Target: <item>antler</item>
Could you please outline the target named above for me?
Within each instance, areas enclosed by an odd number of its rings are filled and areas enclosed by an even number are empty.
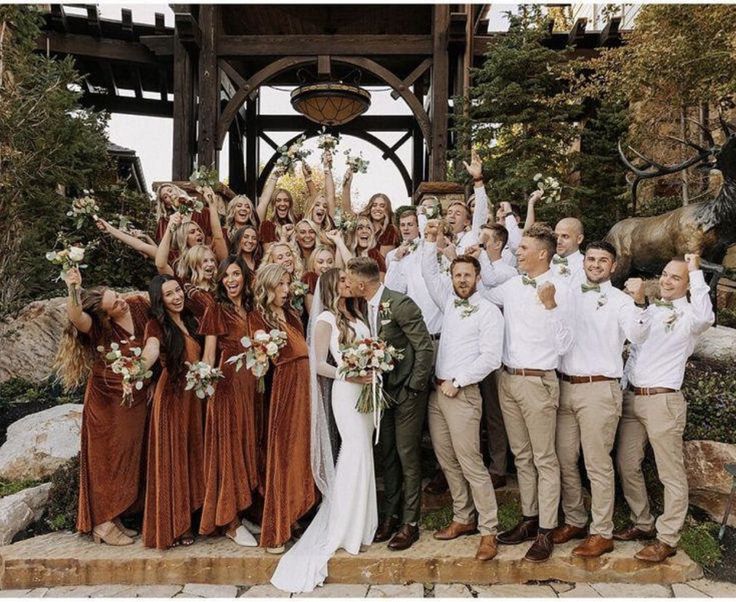
[[[625,166],[632,171],[635,177],[632,183],[632,201],[636,204],[636,194],[640,181],[663,176],[679,172],[707,159],[713,153],[713,149],[705,149],[693,143],[670,137],[672,139],[697,149],[699,153],[683,162],[675,165],[663,165],[654,161],[627,144],[627,148],[645,162],[639,168],[631,162],[626,156],[619,140],[618,147],[619,154]]]

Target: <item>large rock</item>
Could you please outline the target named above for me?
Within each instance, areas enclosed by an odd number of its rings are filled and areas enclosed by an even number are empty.
[[[704,440],[697,440],[684,442],[684,455],[689,487],[690,503],[706,511],[712,518],[718,522],[722,520],[733,482],[733,477],[725,470],[724,465],[730,463],[736,463],[736,445]],[[730,513],[728,524],[736,528],[736,503]]]
[[[697,358],[716,360],[727,362],[736,362],[736,329],[722,326],[719,326],[709,329],[698,338],[694,353]]]
[[[0,498],[0,545],[8,545],[17,533],[40,518],[48,501],[52,483],[47,483],[23,490],[15,494]]]
[[[7,431],[7,441],[0,448],[0,478],[11,480],[30,479],[40,479],[50,475],[57,469],[79,453],[82,412],[82,404],[64,404],[33,414],[26,416],[10,425]]]

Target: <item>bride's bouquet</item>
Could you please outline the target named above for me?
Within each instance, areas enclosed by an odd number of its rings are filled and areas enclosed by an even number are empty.
[[[152,371],[146,369],[141,348],[137,347],[128,348],[132,356],[124,356],[118,343],[113,342],[110,346],[110,351],[104,355],[104,358],[109,365],[113,373],[121,375],[122,380],[123,394],[121,405],[131,405],[133,400],[133,394],[134,390],[142,390],[144,381],[152,376]],[[104,353],[105,350],[103,346],[98,346],[97,350]]]
[[[225,377],[220,368],[215,368],[203,361],[199,361],[195,363],[185,362],[188,368],[186,376],[186,383],[185,390],[193,390],[198,399],[204,399],[214,393],[215,389],[215,383]]]
[[[337,371],[339,376],[345,378],[371,376],[371,382],[363,386],[362,390],[356,404],[356,410],[362,413],[373,413],[376,430],[376,441],[378,441],[378,432],[382,411],[390,406],[393,401],[383,390],[383,375],[393,370],[399,361],[404,357],[403,352],[379,338],[369,338],[356,339],[355,341],[340,348],[342,359]]]
[[[346,163],[353,173],[366,173],[370,162],[362,157],[362,152],[355,156],[350,154],[351,150],[349,149],[344,152],[345,158]]]
[[[80,270],[88,266],[83,263],[85,258],[85,252],[95,247],[97,243],[90,243],[85,246],[80,243],[68,244],[64,242],[63,237],[58,237],[65,246],[60,250],[54,250],[46,253],[46,259],[55,265],[61,266],[61,270],[57,279],[66,281],[67,275],[70,270],[75,268]],[[72,288],[72,295],[76,304],[79,305],[79,299],[76,287]]]
[[[239,354],[232,356],[225,361],[229,364],[235,364],[236,371],[240,370],[244,364],[258,379],[257,390],[262,394],[265,390],[265,383],[264,378],[269,368],[270,362],[278,358],[279,352],[287,344],[287,336],[285,332],[273,328],[269,333],[258,329],[251,338],[246,336],[241,339],[241,344],[247,350]]]
[[[306,140],[306,136],[302,135],[288,147],[284,146],[279,147],[278,151],[280,155],[276,163],[277,170],[282,173],[293,173],[294,166],[297,161],[303,161],[312,152],[302,148]]]
[[[85,190],[83,196],[72,201],[71,209],[67,212],[67,216],[75,218],[75,223],[76,229],[80,229],[84,223],[86,219],[90,218],[95,219],[100,211],[100,209],[96,201],[91,195],[91,193]]]

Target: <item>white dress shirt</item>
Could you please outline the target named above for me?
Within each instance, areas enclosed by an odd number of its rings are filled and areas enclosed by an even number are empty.
[[[439,333],[442,325],[442,313],[431,298],[421,271],[422,249],[424,243],[418,238],[411,242],[417,244],[417,248],[399,260],[395,259],[396,249],[389,252],[387,256],[388,267],[384,281],[385,288],[408,295],[419,307],[428,330],[431,335]],[[447,275],[441,277],[449,282]]]
[[[585,376],[602,375],[611,378],[621,378],[623,371],[622,351],[626,339],[636,343],[643,343],[648,333],[648,322],[645,318],[644,311],[636,306],[633,299],[607,281],[599,284],[600,291],[590,290],[583,292],[582,285],[578,284],[571,289],[574,319],[572,324],[574,341],[570,350],[561,358],[560,371],[568,376]]]
[[[464,301],[455,294],[450,281],[441,278],[436,257],[436,243],[425,242],[422,254],[422,272],[432,299],[442,311],[443,319],[435,372],[437,378],[444,380],[454,380],[457,385],[462,387],[478,383],[500,366],[502,353],[504,324],[500,311],[477,291]]]
[[[462,232],[457,234],[456,249],[458,255],[464,254],[469,247],[479,244],[479,236],[481,228],[487,221],[489,214],[489,207],[487,194],[482,184],[474,188],[475,200],[475,208],[473,212],[470,230]]]
[[[510,265],[502,259],[491,262],[486,252],[481,252],[479,260],[481,267],[481,277],[483,285],[488,288],[493,288],[518,275],[518,270]]]
[[[573,342],[570,292],[568,287],[561,283],[553,282],[556,288],[555,299],[558,307],[548,311],[539,299],[536,286],[523,283],[524,275],[519,275],[492,289],[482,292],[483,296],[503,309],[505,324],[503,363],[510,368],[522,369],[553,370],[558,368],[560,356],[569,350]],[[533,279],[538,287],[541,283],[553,280],[549,270]]]
[[[630,354],[625,367],[625,374],[629,383],[634,386],[643,388],[664,387],[679,390],[682,385],[686,362],[694,349],[698,335],[706,331],[713,323],[715,318],[709,294],[709,287],[705,282],[702,270],[690,271],[690,303],[685,297],[672,301],[672,309],[651,303],[645,312],[650,322],[649,333],[644,343],[632,345]]]
[[[555,281],[566,281],[570,286],[582,284],[587,281],[584,270],[584,255],[578,250],[564,258],[557,254],[554,255],[550,268],[554,275]]]
[[[512,214],[506,216],[504,220],[504,225],[508,233],[508,237],[507,244],[502,253],[502,259],[516,269],[517,263],[516,253],[522,238],[523,233],[515,216]]]
[[[377,336],[379,328],[378,316],[381,300],[385,287],[382,283],[375,294],[368,300],[369,326],[373,337]]]

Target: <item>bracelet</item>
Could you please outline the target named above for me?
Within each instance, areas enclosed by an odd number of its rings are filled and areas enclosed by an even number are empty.
[[[481,176],[482,177],[474,178],[473,177],[473,181],[476,182],[483,182],[483,177]]]

